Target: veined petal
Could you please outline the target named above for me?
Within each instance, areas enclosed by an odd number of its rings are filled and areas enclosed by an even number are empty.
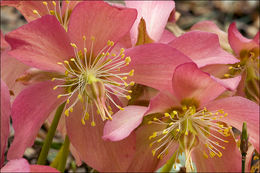
[[[216,110],[223,109],[225,113],[228,113],[228,116],[225,117],[220,120],[242,131],[242,126],[243,122],[247,122],[247,130],[250,137],[249,136],[249,141],[253,144],[255,148],[259,151],[259,106],[255,103],[249,100],[242,97],[237,96],[235,97],[230,97],[213,101],[206,105],[204,106],[209,110]]]
[[[136,18],[136,10],[132,9],[120,9],[109,5],[108,3],[100,1],[90,1],[84,2],[78,4],[74,9],[70,17],[69,27],[68,32],[70,36],[72,42],[76,44],[82,51],[84,47],[84,42],[82,38],[84,35],[86,38],[86,44],[85,46],[89,52],[93,41],[93,54],[97,55],[100,50],[106,45],[108,40],[110,40],[116,43],[119,39],[123,37],[130,29],[134,22]]]
[[[82,105],[79,103],[75,105],[74,110],[70,115],[70,116],[66,118],[66,122],[67,132],[71,142],[77,150],[79,154],[81,159],[87,164],[93,168],[101,172],[113,172],[117,171],[121,172],[125,172],[130,163],[133,158],[133,155],[135,151],[135,134],[130,135],[129,137],[119,142],[115,142],[105,141],[102,139],[104,123],[99,116],[94,115],[95,121],[95,127],[91,126],[89,121],[86,121],[86,124],[84,126],[81,122],[83,112],[82,111]],[[93,112],[97,112],[96,111],[93,107]]]
[[[9,173],[18,172],[30,172],[30,166],[28,162],[28,161],[23,158],[21,158],[19,159],[11,160],[8,162],[7,163],[2,169],[1,167],[1,172],[11,172]]]
[[[198,31],[192,31],[186,33],[170,42],[169,45],[185,54],[185,55],[189,57],[200,67],[202,67],[206,65],[215,64],[232,64],[240,61],[237,59],[232,55],[223,50],[220,46],[218,36],[215,34],[206,32]]]
[[[0,153],[1,161],[0,165],[1,167],[4,161],[4,155],[9,135],[9,127],[10,119],[11,109],[10,96],[8,88],[4,82],[4,81],[1,80],[1,149]]]
[[[180,102],[186,99],[194,99],[199,102],[199,105],[203,105],[208,102],[216,98],[217,97],[226,90],[223,86],[210,77],[210,75],[206,73],[201,71],[194,63],[187,63],[178,66],[175,71],[172,80],[173,91]]]
[[[130,135],[131,132],[141,124],[145,111],[146,113],[147,107],[139,106],[133,106],[129,105],[131,106],[124,107],[124,110],[120,110],[116,113],[113,116],[113,120],[111,121],[107,121],[104,127],[104,134],[102,138],[104,139],[108,139],[112,141],[118,141],[123,139]]]
[[[229,43],[231,47],[237,56],[239,56],[241,50],[249,50],[256,47],[259,47],[259,39],[258,37],[258,42],[256,38],[254,39],[248,39],[245,37],[237,30],[235,22],[231,23],[228,30],[228,37]]]
[[[47,15],[39,19],[33,21],[21,27],[16,30],[11,32],[6,35],[6,41],[11,45],[11,51],[9,51],[9,54],[25,64],[44,70],[57,71],[64,71],[63,67],[57,64],[57,62],[62,62],[62,61],[71,57],[74,55],[73,49],[70,45],[70,42],[67,34],[60,24],[54,16]]]
[[[137,9],[138,15],[138,16],[130,32],[131,33],[131,37],[132,45],[135,45],[137,39],[138,31],[138,26],[141,18],[143,17],[146,23],[146,26],[148,34],[151,38],[157,42],[158,41],[159,41],[163,33],[169,17],[171,12],[175,7],[175,5],[174,1],[125,1],[126,5],[126,7],[130,8],[134,8]]]
[[[159,90],[165,90],[172,91],[171,83],[172,76],[175,69],[177,65],[192,61],[189,58],[177,50],[167,45],[158,43],[154,43],[152,44],[148,44],[142,45],[126,50],[126,56],[131,56],[131,62],[128,67],[127,65],[124,70],[131,71],[129,70],[134,69],[134,73],[133,77],[129,78],[129,80],[133,80],[137,83],[149,86]]]
[[[239,76],[232,78],[222,79],[216,78],[213,76],[210,77],[214,79],[225,87],[230,90],[235,90],[238,86],[241,79],[241,76]]]
[[[64,91],[58,89],[53,91],[53,87],[57,85],[57,82],[48,81],[47,82],[43,82],[32,85],[23,90],[16,98],[12,106],[12,113],[11,117],[12,117],[15,134],[14,140],[9,150],[8,155],[8,159],[14,159],[18,158],[22,156],[26,148],[32,145],[37,134],[40,128],[49,115],[58,105],[62,103],[63,99],[57,99],[57,95]]]
[[[164,43],[167,44],[177,38],[173,33],[165,29],[159,41],[160,43]]]

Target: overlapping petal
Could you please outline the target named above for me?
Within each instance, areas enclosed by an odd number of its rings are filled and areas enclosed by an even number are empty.
[[[15,131],[15,135],[13,143],[12,143],[8,153],[8,159],[16,159],[22,157],[24,152],[26,148],[32,145],[37,134],[40,128],[49,115],[58,105],[62,103],[63,99],[57,99],[57,95],[64,91],[58,90],[60,89],[55,90],[51,89],[58,83],[50,81],[46,81],[48,82],[43,82],[32,85],[23,90],[17,97],[14,102],[12,106],[12,116],[13,127]]]

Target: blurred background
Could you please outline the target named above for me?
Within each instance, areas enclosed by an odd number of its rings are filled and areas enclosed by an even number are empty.
[[[239,0],[233,1],[208,1],[204,0],[198,1],[179,0],[175,1],[176,11],[182,14],[176,24],[183,30],[188,30],[192,25],[200,21],[206,20],[210,20],[215,22],[222,30],[226,31],[230,23],[234,21],[236,22],[238,28],[244,36],[251,38],[259,31],[259,1],[248,0],[238,1]],[[1,9],[1,29],[4,34],[9,32],[27,23],[24,18],[15,8],[11,7],[3,6]],[[26,150],[24,156],[31,164],[35,164],[37,160],[42,144],[49,126],[44,125],[41,129],[37,138],[34,145]],[[96,172],[95,170],[89,167],[85,164],[79,167],[76,167],[76,164],[72,156],[69,156],[65,172]],[[58,151],[62,144],[63,140],[59,134],[57,134],[53,143],[51,151],[48,157],[48,161],[51,162],[55,157]],[[9,142],[9,146],[12,140],[14,132],[12,132]],[[259,166],[259,159],[254,161],[254,164]],[[118,3],[122,4],[125,2],[119,1],[112,1]],[[256,169],[251,172],[257,172],[260,171]]]

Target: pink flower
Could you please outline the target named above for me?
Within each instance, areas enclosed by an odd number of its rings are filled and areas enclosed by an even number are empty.
[[[8,6],[12,6],[18,9],[22,14],[28,22],[30,22],[41,17],[42,16],[47,15],[51,15],[55,16],[60,23],[61,23],[65,30],[67,30],[70,16],[70,14],[74,8],[80,1],[69,1],[67,0],[62,2],[60,5],[60,1],[1,1],[1,6],[8,5]]]
[[[173,163],[177,163],[177,159],[174,155],[178,155],[183,152],[186,156],[186,162],[185,167],[191,171],[194,169],[192,162],[196,165],[197,171],[202,172],[208,171],[212,172],[227,171],[240,171],[241,155],[237,147],[231,130],[231,126],[241,130],[243,121],[246,121],[248,125],[249,140],[259,152],[259,131],[258,127],[259,121],[259,106],[253,102],[239,96],[217,99],[217,97],[226,90],[224,87],[210,77],[207,73],[203,72],[193,63],[186,63],[177,67],[172,78],[172,91],[161,92],[151,100],[147,111],[145,107],[134,108],[140,115],[135,115],[136,121],[130,119],[129,123],[134,125],[123,123],[132,116],[131,112],[124,113],[120,111],[114,115],[114,119],[119,121],[108,122],[104,128],[104,138],[117,141],[121,139],[132,131],[138,125],[133,123],[139,122],[142,116],[146,115],[143,121],[143,125],[138,128],[136,132],[137,136],[137,152],[136,157],[141,159],[131,164],[133,169],[136,167],[144,171],[152,171],[158,169],[168,160],[172,157]],[[120,122],[127,130],[121,130]],[[133,110],[133,107],[126,107],[125,109]],[[142,163],[142,158],[148,160]],[[158,159],[150,157],[155,155]],[[118,118],[120,113],[122,117]],[[231,164],[226,165],[227,162]]]
[[[38,165],[30,165],[27,160],[26,160],[22,158],[21,159],[17,159],[8,161],[6,165],[5,166],[1,168],[1,172],[8,172],[12,173],[17,172],[33,172],[31,173],[40,172],[53,172],[51,173],[58,172],[56,173],[60,172],[58,171],[54,168],[48,166]]]

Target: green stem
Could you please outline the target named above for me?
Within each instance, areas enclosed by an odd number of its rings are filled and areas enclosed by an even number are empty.
[[[40,155],[38,159],[37,164],[41,165],[45,165],[47,157],[50,147],[52,143],[53,138],[55,134],[56,129],[58,125],[61,115],[65,106],[65,101],[64,103],[60,105],[57,109],[53,120],[51,125],[44,142],[42,149],[40,153]]]
[[[246,158],[246,154],[242,154],[242,173],[245,173],[245,164]]]
[[[177,153],[176,151],[173,155],[162,168],[160,171],[161,172],[171,172],[172,169],[174,164],[175,164],[176,158],[177,157],[178,157]]]
[[[64,172],[66,165],[67,158],[69,153],[69,150],[70,142],[68,137],[67,134],[63,145],[62,155],[60,161],[58,165],[58,169],[60,172]]]

